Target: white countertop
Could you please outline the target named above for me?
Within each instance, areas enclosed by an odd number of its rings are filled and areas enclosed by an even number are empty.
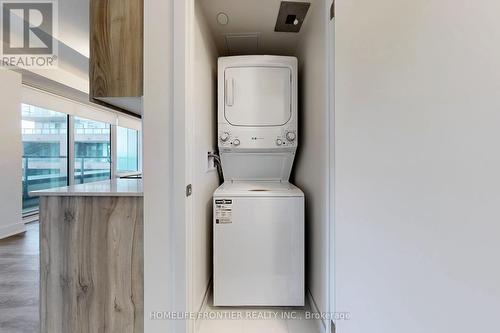
[[[80,184],[37,191],[33,191],[29,192],[29,195],[34,197],[41,196],[122,196],[143,197],[143,184],[142,179],[114,179],[112,180],[108,180],[83,184]]]

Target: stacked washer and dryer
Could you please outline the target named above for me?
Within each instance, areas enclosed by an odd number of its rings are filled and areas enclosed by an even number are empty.
[[[224,177],[224,183],[215,191],[213,199],[214,215],[214,306],[304,306],[304,193],[288,181],[297,147],[297,59],[293,57],[271,56],[238,56],[218,58],[218,143]]]

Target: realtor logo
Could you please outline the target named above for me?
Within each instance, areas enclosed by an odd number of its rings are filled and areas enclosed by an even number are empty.
[[[54,39],[57,25],[56,2],[51,0],[39,1],[1,1],[2,34],[2,64],[5,66],[12,66],[26,68],[55,68],[57,59],[57,41]]]

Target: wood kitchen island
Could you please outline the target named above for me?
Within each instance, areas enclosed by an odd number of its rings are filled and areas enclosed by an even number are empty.
[[[30,195],[40,197],[40,315],[41,333],[105,332],[136,333],[143,332],[143,201],[142,180],[132,179],[123,180],[119,179],[33,192]]]

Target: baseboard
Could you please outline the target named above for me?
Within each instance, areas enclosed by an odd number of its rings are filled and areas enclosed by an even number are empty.
[[[11,224],[4,226],[0,226],[0,239],[2,239],[21,233],[27,231],[23,222],[19,222],[17,223]]]
[[[309,289],[307,289],[306,294],[307,302],[307,306],[311,312],[317,313],[321,312],[318,307],[316,302]],[[314,321],[320,333],[321,332],[326,332],[327,323],[322,319],[314,319]]]

